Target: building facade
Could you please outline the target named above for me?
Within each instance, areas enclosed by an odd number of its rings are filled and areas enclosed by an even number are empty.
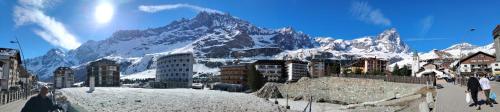
[[[287,73],[287,81],[292,82],[298,81],[299,79],[303,77],[307,77],[308,75],[308,69],[307,67],[308,63],[306,62],[295,60],[289,60],[285,62],[286,69]]]
[[[363,74],[376,73],[384,73],[386,68],[387,68],[388,61],[381,59],[379,59],[375,57],[376,58],[363,58],[359,59],[353,63],[349,65],[348,64],[350,73],[354,73],[359,72]]]
[[[72,69],[68,67],[59,67],[53,72],[54,76],[53,74],[54,86],[54,88],[66,88],[71,87],[74,83],[74,73]]]
[[[325,76],[327,74],[326,70],[326,66],[324,61],[320,60],[312,60],[308,63],[308,67],[309,73],[310,74],[312,78],[316,78]]]
[[[20,68],[22,63],[20,54],[18,50],[7,48],[0,48],[0,90],[11,90],[9,89],[19,88],[20,86],[18,82],[20,81],[19,74],[20,76]]]
[[[98,87],[115,87],[120,86],[120,66],[115,61],[107,59],[100,59],[100,60],[92,62],[87,66],[87,73],[86,86],[93,87],[93,86]]]
[[[157,60],[157,68],[155,81],[156,83],[154,86],[158,88],[190,88],[193,82],[193,65],[195,61],[192,53],[180,53],[178,54],[172,54],[164,56],[159,57]]]
[[[223,83],[234,84],[238,84],[245,85],[247,80],[247,74],[249,70],[249,65],[247,64],[236,64],[234,65],[229,65],[223,66],[221,67],[220,76],[220,81]]]
[[[254,64],[255,67],[258,72],[263,75],[267,82],[284,82],[284,81],[286,77],[285,61],[281,60],[257,60]]]
[[[495,61],[495,56],[485,53],[480,51],[480,52],[475,53],[464,58],[460,60],[460,71],[462,75],[467,75],[471,76],[476,73],[479,72],[491,73],[492,67],[492,65]]]
[[[493,37],[494,41],[495,53],[496,57],[500,57],[500,25],[497,25],[495,29],[493,31]],[[493,64],[492,65],[492,74],[496,75],[500,75],[500,58],[497,58]]]

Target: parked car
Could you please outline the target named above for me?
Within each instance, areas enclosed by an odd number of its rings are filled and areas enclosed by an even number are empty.
[[[193,83],[192,86],[193,89],[203,89],[203,84],[201,83]]]

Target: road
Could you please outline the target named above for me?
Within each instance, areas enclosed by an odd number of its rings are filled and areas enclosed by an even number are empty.
[[[448,83],[440,83],[445,87],[437,90],[436,107],[436,112],[468,112],[479,111],[474,107],[469,107],[465,100],[465,93],[466,87],[464,86],[455,85]],[[497,104],[493,106],[495,107],[490,107],[486,105],[482,105],[481,108],[480,112],[495,112],[496,110],[500,110],[500,105]],[[496,94],[500,93],[500,83],[498,82],[491,81],[492,89]],[[479,100],[481,100],[485,99],[485,97],[483,93],[479,94],[480,98]]]

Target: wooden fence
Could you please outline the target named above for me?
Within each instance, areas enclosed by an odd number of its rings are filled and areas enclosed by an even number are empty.
[[[460,84],[462,86],[466,86],[467,84],[467,80],[468,82],[467,78],[463,77],[458,77],[455,79],[456,83]]]
[[[427,83],[431,84],[436,80],[434,77],[430,76],[415,77],[407,76],[397,76],[379,75],[375,75],[357,74],[344,74],[340,75],[332,75],[338,77],[357,78],[370,79],[374,79],[383,80],[389,82],[406,83],[423,84],[427,84]]]
[[[16,90],[18,91],[1,91],[0,94],[0,106],[12,102],[22,99],[26,99],[32,95],[36,94],[36,92],[34,91]]]

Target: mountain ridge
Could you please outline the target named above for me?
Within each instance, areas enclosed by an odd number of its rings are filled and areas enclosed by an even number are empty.
[[[170,53],[183,52],[192,52],[197,59],[196,69],[195,72],[199,73],[206,71],[216,72],[217,67],[232,62],[236,56],[249,60],[258,59],[275,59],[296,58],[305,60],[316,54],[324,55],[330,58],[342,59],[348,57],[375,57],[385,58],[392,63],[399,62],[406,60],[411,60],[410,47],[403,41],[395,28],[388,29],[375,36],[366,36],[351,40],[337,39],[329,37],[317,37],[313,38],[306,34],[289,27],[285,27],[278,29],[269,29],[257,27],[246,21],[227,14],[201,12],[191,19],[183,18],[161,27],[141,30],[120,30],[115,32],[108,38],[97,41],[89,40],[76,49],[65,51],[59,49],[49,50],[45,55],[33,58],[27,60],[28,69],[41,76],[41,80],[48,81],[52,76],[51,72],[60,66],[69,66],[75,69],[77,80],[84,80],[85,67],[89,62],[104,58],[115,60],[121,65],[121,75],[125,75],[137,73],[147,70],[156,68],[156,58]]]

